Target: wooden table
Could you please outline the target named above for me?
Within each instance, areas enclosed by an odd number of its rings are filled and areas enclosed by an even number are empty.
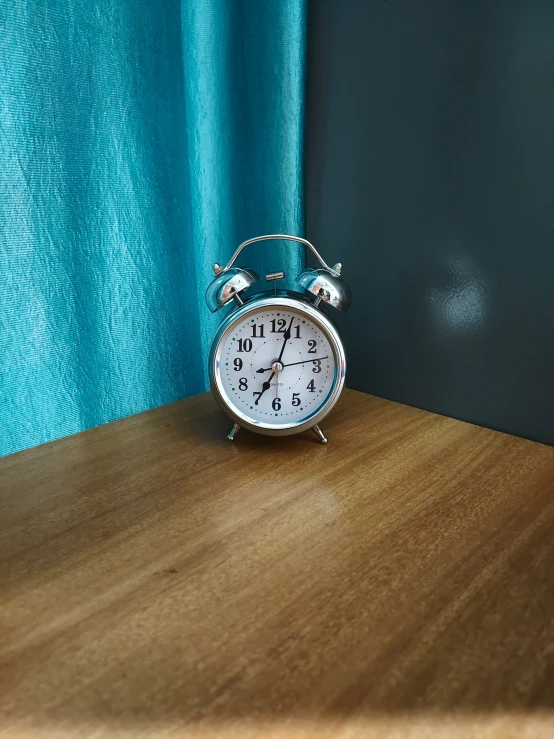
[[[233,444],[224,439],[229,426],[209,395],[198,396],[0,460],[1,540],[0,735],[22,737],[192,736],[198,737],[554,737],[554,449],[348,390],[324,426],[331,443],[322,447],[311,433],[277,440],[241,432]]]

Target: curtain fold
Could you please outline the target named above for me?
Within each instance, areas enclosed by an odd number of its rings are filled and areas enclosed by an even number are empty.
[[[154,1],[150,0],[20,0],[0,6],[0,456],[206,390],[206,354],[220,315],[211,316],[203,303],[213,261],[225,262],[241,240],[266,232],[303,233],[303,180],[302,157],[306,0],[225,0]],[[293,279],[304,264],[301,249],[280,243],[244,253],[244,263],[262,273],[281,268]]]

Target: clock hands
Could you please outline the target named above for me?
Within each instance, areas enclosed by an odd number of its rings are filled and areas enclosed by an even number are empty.
[[[290,321],[289,325],[285,332],[284,337],[284,341],[277,361],[280,362],[282,358],[286,345],[291,336],[291,327],[294,319],[294,315]],[[270,387],[271,381],[277,372],[273,371],[268,380],[262,384],[262,389],[255,401],[254,405],[258,405],[260,400],[263,395]]]
[[[321,361],[324,359],[328,359],[330,357],[326,356],[325,357],[313,359],[304,360],[297,362],[286,364],[283,365],[283,369],[286,367],[293,366],[301,364],[310,362]],[[269,371],[273,368],[271,367],[267,368],[262,368],[257,370],[256,372],[258,373],[262,373],[266,371]]]

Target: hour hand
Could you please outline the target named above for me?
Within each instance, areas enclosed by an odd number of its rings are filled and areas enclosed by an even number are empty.
[[[259,392],[258,396],[256,399],[254,404],[257,405],[259,404],[259,401],[262,396],[270,387],[271,380],[273,377],[275,373],[273,373],[270,377],[268,381],[263,382],[261,392]]]

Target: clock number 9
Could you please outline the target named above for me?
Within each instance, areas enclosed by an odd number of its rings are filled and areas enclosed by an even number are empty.
[[[234,369],[235,371],[239,371],[241,370],[243,366],[243,362],[241,358],[235,358],[234,361]]]

